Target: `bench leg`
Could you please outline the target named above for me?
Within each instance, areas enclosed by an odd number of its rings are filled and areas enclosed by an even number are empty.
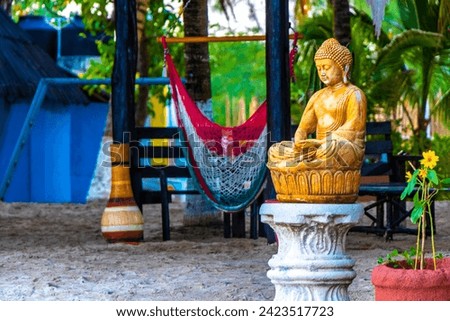
[[[264,202],[264,193],[261,193],[256,200],[252,203],[251,207],[250,226],[250,238],[254,239],[258,239],[259,234],[263,228],[261,228],[261,219],[259,214],[259,210],[261,206]]]
[[[245,238],[245,210],[231,214],[232,220],[232,237],[237,238]]]
[[[231,238],[231,213],[227,212],[223,212],[223,220],[224,238]]]
[[[394,226],[394,213],[393,209],[394,206],[392,200],[393,202],[393,197],[388,195],[387,197],[386,206],[386,228],[385,237],[386,241],[391,240],[393,240],[393,236],[394,230],[397,226]]]
[[[258,239],[258,234],[259,214],[259,205],[257,201],[257,200],[251,205],[250,222],[250,238],[253,239]]]
[[[383,229],[385,228],[384,223],[384,210],[385,202],[379,202],[376,207],[376,227],[378,228]],[[377,202],[380,201],[380,197],[377,197]]]
[[[223,214],[224,234],[224,238],[245,238],[245,210],[237,212],[233,213],[225,212]]]
[[[163,241],[171,240],[170,239],[170,227],[169,206],[169,198],[167,186],[168,186],[167,179],[167,178],[163,170],[161,170],[160,175],[161,200],[162,217],[162,221]]]

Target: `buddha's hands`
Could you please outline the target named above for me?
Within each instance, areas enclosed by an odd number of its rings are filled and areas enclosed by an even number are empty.
[[[316,158],[316,154],[317,150],[321,145],[323,141],[315,139],[306,139],[294,143],[294,150],[298,159],[301,161],[310,161]]]
[[[333,139],[328,139],[317,148],[316,154],[316,158],[321,159],[323,160],[333,158],[336,153],[337,147],[339,144],[337,140]]]

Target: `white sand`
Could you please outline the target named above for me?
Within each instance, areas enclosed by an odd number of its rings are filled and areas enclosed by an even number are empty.
[[[162,242],[160,205],[148,205],[144,207],[145,227],[145,242],[136,246],[124,244],[107,244],[100,234],[100,220],[105,203],[97,201],[86,205],[66,204],[0,203],[0,300],[219,300],[273,300],[274,288],[266,274],[270,257],[277,252],[277,245],[267,245],[266,239],[224,239],[222,227],[183,227],[182,206],[178,203],[171,204],[172,241]],[[388,242],[374,234],[350,233],[347,239],[347,252],[356,262],[355,268],[357,275],[349,290],[352,300],[373,300],[373,291],[370,281],[370,273],[379,256],[394,248],[407,249],[415,244],[415,235],[395,234],[394,241]],[[449,202],[437,202],[438,233],[436,237],[438,249],[446,255],[450,255],[450,243]]]

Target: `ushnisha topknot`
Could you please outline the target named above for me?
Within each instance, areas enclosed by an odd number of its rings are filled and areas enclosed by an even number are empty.
[[[352,56],[350,52],[347,47],[343,46],[334,38],[331,38],[324,41],[315,54],[314,60],[323,59],[330,59],[336,62],[340,66],[343,71],[345,70],[345,66],[349,66],[346,68],[350,68],[352,63]]]

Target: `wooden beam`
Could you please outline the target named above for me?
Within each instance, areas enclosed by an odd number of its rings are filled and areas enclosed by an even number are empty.
[[[136,7],[135,0],[116,0],[114,3],[116,39],[116,43],[112,76],[111,80],[112,90],[111,98],[112,114],[112,122],[113,138],[115,142],[129,143],[130,137],[123,134],[134,130],[134,92],[137,58],[136,13]]]
[[[266,35],[243,35],[241,36],[207,36],[185,37],[172,37],[166,38],[166,43],[188,43],[221,42],[233,42],[256,41],[266,41]],[[288,36],[291,39],[295,39],[293,34]],[[158,37],[156,41],[161,42],[161,37]],[[302,35],[299,35],[299,38],[302,38]]]
[[[290,132],[290,93],[289,70],[289,40],[288,42],[289,27],[288,1],[266,0],[266,27],[268,39],[266,45],[266,73],[267,107],[268,148],[274,143],[284,140],[290,140],[291,137]],[[265,192],[265,199],[274,199],[276,194],[269,174],[266,187]],[[269,244],[276,242],[275,232],[266,223],[266,236]]]

